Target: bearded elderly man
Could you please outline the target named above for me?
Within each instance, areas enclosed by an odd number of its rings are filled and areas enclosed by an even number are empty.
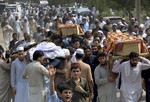
[[[129,60],[120,64],[119,65],[120,61],[116,62],[113,67],[112,71],[116,73],[121,73],[121,86],[120,90],[121,94],[121,101],[124,102],[138,102],[141,96],[142,91],[142,87],[141,82],[142,84],[141,77],[141,71],[146,69],[150,68],[150,61],[147,59],[143,57],[139,57],[139,55],[137,53],[133,52],[132,51],[129,55]]]

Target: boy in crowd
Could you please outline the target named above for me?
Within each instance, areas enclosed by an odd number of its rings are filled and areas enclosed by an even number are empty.
[[[60,97],[58,97],[56,92],[55,89],[55,85],[54,81],[56,72],[56,68],[55,70],[52,66],[52,68],[50,68],[49,72],[51,81],[50,82],[50,96],[51,102],[73,102],[71,101],[72,95],[72,91],[71,87],[66,84],[61,85],[59,88],[59,92],[61,99],[58,98]]]

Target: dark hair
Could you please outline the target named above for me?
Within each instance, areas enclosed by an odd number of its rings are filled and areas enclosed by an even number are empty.
[[[71,42],[73,43],[80,42],[80,40],[76,38]]]
[[[72,47],[70,46],[66,48],[70,51],[70,55],[73,55],[75,51],[76,50]]]
[[[131,52],[129,55],[130,60],[132,58],[134,58],[139,56],[139,54],[135,52]]]
[[[146,29],[145,32],[147,32],[150,28],[150,27]]]
[[[94,39],[93,42],[96,41],[100,42],[100,40],[98,39]]]
[[[85,54],[79,54],[77,52],[75,56],[77,60],[79,59],[83,59],[84,55]]]
[[[12,36],[12,37],[16,35],[17,35],[17,33],[13,33]]]
[[[143,41],[148,42],[148,39],[144,38],[143,37]]]
[[[91,47],[97,47],[97,45],[93,44],[92,43]]]
[[[0,55],[4,54],[3,53],[2,49],[1,51],[0,49]]]
[[[80,69],[81,72],[81,68],[79,63],[72,63],[71,66],[71,72],[73,68],[74,69]]]
[[[103,31],[105,31],[109,32],[110,31],[108,27],[108,26],[105,25],[103,28]]]
[[[37,50],[33,53],[33,60],[36,60],[40,57],[44,56],[44,55],[43,51]]]
[[[139,28],[139,25],[134,25],[134,28]]]
[[[3,54],[4,51],[4,47],[3,49],[2,45],[0,45],[0,49],[2,52]]]
[[[67,85],[69,84],[59,83],[57,87],[57,90],[61,93],[65,90],[71,90],[72,92],[72,90],[71,86]]]
[[[86,50],[87,49],[91,50],[92,49],[88,46],[86,46],[82,49]]]
[[[106,53],[102,52],[98,53],[97,57],[99,58],[100,57],[106,57]]]

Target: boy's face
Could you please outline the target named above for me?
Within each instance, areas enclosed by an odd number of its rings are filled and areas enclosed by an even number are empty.
[[[72,95],[72,91],[70,90],[63,90],[61,96],[61,97],[63,101],[64,102],[71,102]]]
[[[106,57],[105,56],[103,57],[99,57],[98,59],[101,65],[104,65],[106,62]]]
[[[78,49],[80,46],[80,41],[79,43],[78,41],[74,43],[74,48]]]
[[[81,72],[79,68],[77,69],[72,69],[71,73],[72,71],[71,76],[76,79],[80,78],[80,76]]]

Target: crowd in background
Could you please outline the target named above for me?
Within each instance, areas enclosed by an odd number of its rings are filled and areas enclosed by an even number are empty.
[[[134,17],[130,19],[129,24],[124,17],[118,22],[112,24],[110,19],[103,20],[102,14],[95,18],[96,9],[97,8],[93,7],[90,13],[78,14],[73,11],[67,10],[60,6],[56,8],[54,5],[50,7],[40,7],[24,6],[22,9],[22,15],[20,18],[16,12],[7,11],[2,15],[3,19],[1,23],[2,32],[5,45],[0,47],[0,102],[10,102],[11,99],[14,102],[92,102],[117,102],[117,95],[116,97],[117,90],[120,90],[121,96],[121,102],[138,102],[142,94],[142,82],[141,78],[143,78],[145,83],[146,91],[146,102],[150,102],[150,85],[149,87],[150,82],[149,78],[150,78],[149,67],[150,69],[150,61],[144,57],[140,57],[137,53],[131,52],[128,60],[118,60],[114,62],[110,59],[108,61],[108,56],[106,52],[105,45],[107,44],[108,34],[111,33],[113,34],[118,33],[128,33],[137,37],[138,37],[144,41],[149,51],[150,48],[150,18],[146,17],[144,24],[139,24]],[[30,46],[39,43],[43,41],[47,41],[52,42],[58,46],[62,47],[65,54],[65,58],[59,57],[54,59],[48,58],[44,58],[44,53],[41,51],[35,51],[32,60],[27,58],[27,53],[26,49]],[[65,36],[60,33],[59,26],[61,24],[78,24],[83,30],[84,34],[80,36],[76,34],[73,34],[69,36]],[[115,81],[118,76],[117,83]],[[81,9],[82,7],[80,4],[79,6]],[[113,68],[111,69],[111,65]]]

